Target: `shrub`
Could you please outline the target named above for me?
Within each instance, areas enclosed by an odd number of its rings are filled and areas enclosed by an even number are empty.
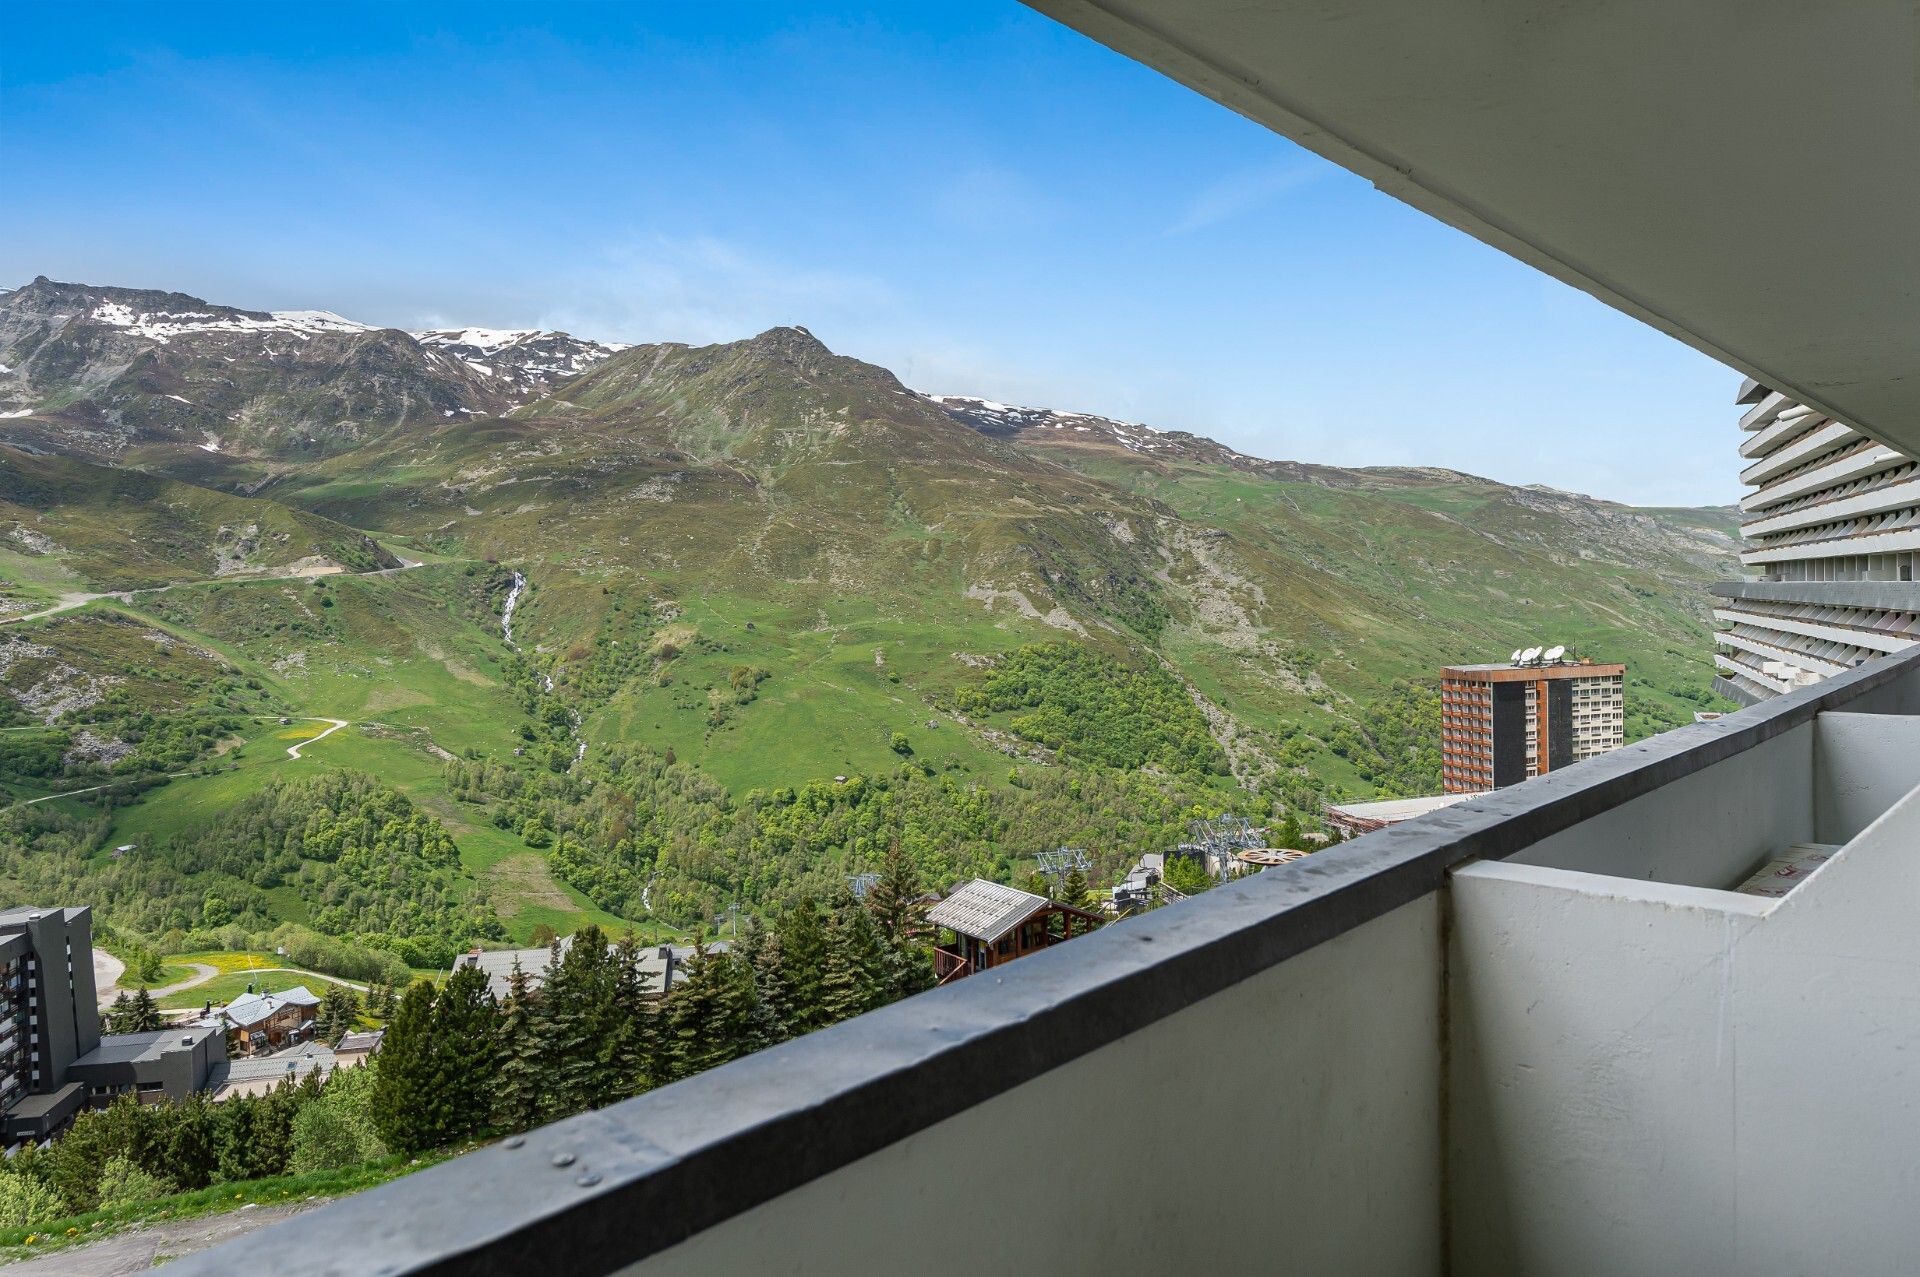
[[[0,1174],[0,1227],[15,1228],[31,1227],[61,1216],[64,1212],[64,1205],[59,1195],[43,1181],[31,1175],[9,1172]]]
[[[101,1170],[97,1189],[100,1209],[112,1209],[170,1195],[178,1190],[170,1181],[146,1171],[123,1154],[108,1159]]]

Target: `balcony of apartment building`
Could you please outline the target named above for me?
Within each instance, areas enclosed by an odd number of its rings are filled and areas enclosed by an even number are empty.
[[[960,1235],[968,1268],[1009,1270],[1054,1255],[1070,1270],[1397,1273],[1895,1272],[1920,1246],[1913,1092],[1920,846],[1920,653],[1883,659],[1793,696],[1653,739],[1321,852],[593,1114],[570,1119],[277,1226],[276,1268],[294,1273],[836,1273],[891,1271]],[[248,1244],[180,1261],[181,1272],[240,1272],[258,1251]]]
[[[176,1264],[174,1272],[308,1274],[867,1273],[933,1267],[1004,1271],[1438,1274],[1907,1273],[1920,1249],[1916,988],[1920,986],[1920,651],[1876,655],[1819,683],[1374,833],[611,1107],[508,1140]],[[1380,189],[1754,378],[1749,423],[1791,454],[1749,509],[1767,519],[1888,484],[1920,447],[1920,337],[1911,302],[1920,271],[1920,101],[1912,92],[1920,24],[1911,5],[1804,6],[1611,0],[1568,6],[1450,0],[1032,0],[1037,8],[1351,170]],[[1624,408],[1684,420],[1621,379],[1597,391]],[[1877,500],[1820,514],[1820,522],[1884,513]],[[1834,579],[1835,595],[1888,584]],[[1607,448],[1601,430],[1563,446]]]

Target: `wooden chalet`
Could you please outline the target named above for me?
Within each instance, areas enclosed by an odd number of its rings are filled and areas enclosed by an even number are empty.
[[[942,984],[1088,933],[1101,925],[1101,916],[1035,894],[975,878],[957,889],[926,912],[926,921],[935,931],[934,971]]]

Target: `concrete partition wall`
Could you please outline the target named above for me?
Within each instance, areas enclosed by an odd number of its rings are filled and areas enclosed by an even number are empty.
[[[1788,844],[1812,840],[1814,829],[1812,788],[1814,727],[1810,721],[1539,841],[1507,858],[1510,863],[1566,868],[1627,878],[1712,887],[1722,887]]]
[[[1433,1277],[1441,1271],[1440,952],[1439,898],[1431,893],[1087,1055],[724,1223],[625,1271],[634,1274],[859,1274],[907,1271],[1282,1274],[1358,1273]]]
[[[1789,896],[1775,900],[1507,862],[1473,864],[1453,874],[1450,942],[1449,1198],[1453,1270],[1461,1274],[1912,1273],[1920,1263],[1920,925],[1920,795],[1909,794]],[[1892,729],[1912,742],[1920,726]]]

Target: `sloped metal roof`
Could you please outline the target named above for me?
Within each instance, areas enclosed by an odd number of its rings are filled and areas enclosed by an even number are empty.
[[[927,912],[927,920],[934,925],[949,928],[960,934],[989,943],[996,941],[1049,903],[1045,897],[976,878],[958,889]]]

